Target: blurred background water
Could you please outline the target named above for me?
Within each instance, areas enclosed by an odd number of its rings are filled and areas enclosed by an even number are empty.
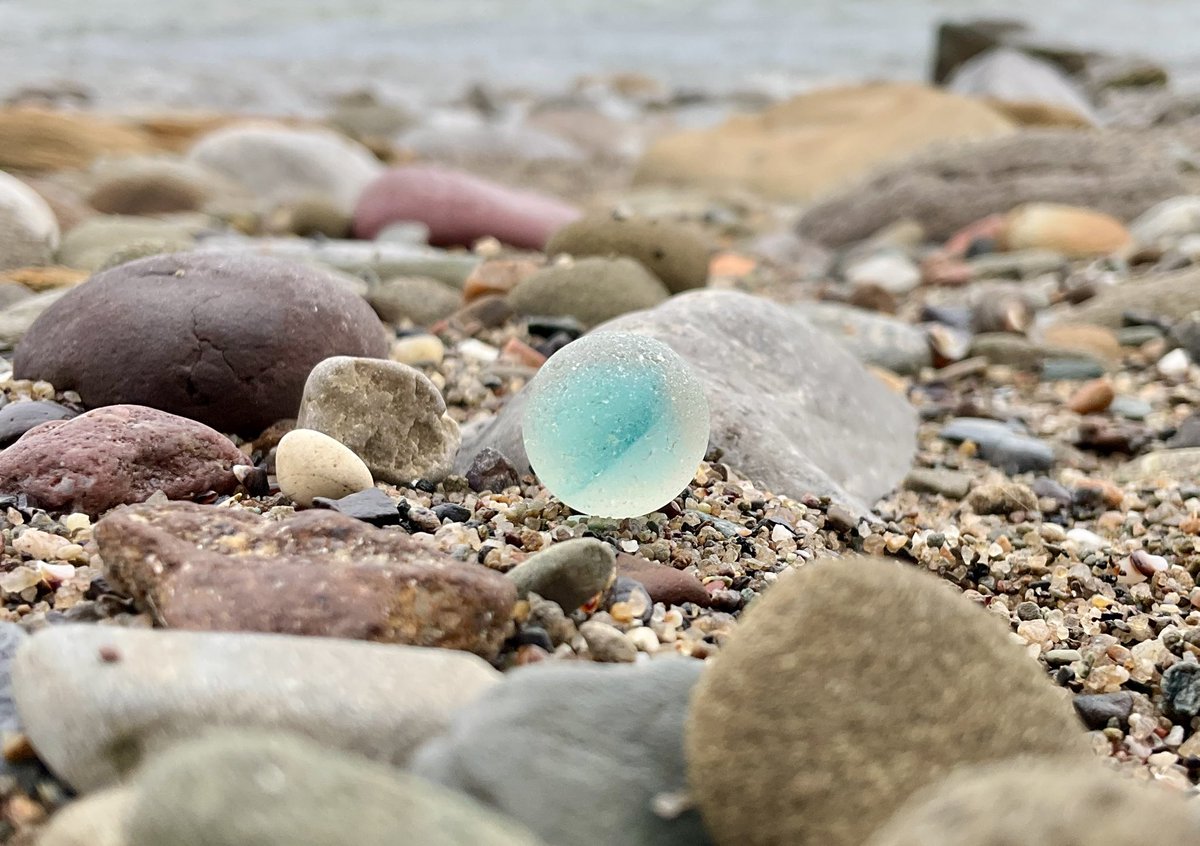
[[[27,86],[66,81],[83,86],[101,106],[117,108],[196,106],[303,113],[346,91],[369,85],[384,94],[418,100],[450,98],[474,81],[558,91],[580,74],[635,70],[674,84],[710,91],[749,89],[780,93],[831,80],[924,77],[938,20],[991,15],[1024,19],[1051,38],[1112,52],[1142,54],[1169,67],[1178,87],[1200,85],[1200,55],[1194,36],[1200,29],[1200,0],[845,0],[331,0],[85,0],[0,0],[0,97]]]

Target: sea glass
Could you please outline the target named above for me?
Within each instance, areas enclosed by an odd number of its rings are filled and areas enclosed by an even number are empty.
[[[662,342],[635,333],[607,332],[583,336],[552,355],[529,385],[523,423],[524,444],[533,469],[548,490],[578,512],[596,516],[618,518],[638,516],[660,509],[687,487],[707,449],[710,425],[709,410],[703,387],[685,360]]]

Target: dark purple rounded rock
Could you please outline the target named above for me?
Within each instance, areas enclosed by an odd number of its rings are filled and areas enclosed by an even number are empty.
[[[15,350],[14,371],[18,378],[47,380],[60,390],[75,390],[89,407],[128,403],[149,406],[201,421],[221,431],[255,434],[280,419],[296,416],[307,376],[315,364],[330,356],[386,357],[388,343],[385,330],[368,304],[338,278],[316,267],[256,256],[195,252],[157,256],[124,264],[98,274],[60,299],[38,318]]]

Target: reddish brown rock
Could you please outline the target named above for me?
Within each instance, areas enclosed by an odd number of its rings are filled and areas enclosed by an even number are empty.
[[[527,259],[495,259],[482,263],[474,269],[464,282],[463,295],[464,302],[468,303],[488,295],[506,295],[520,283],[538,271],[541,266],[538,262]]]
[[[431,244],[439,246],[468,246],[479,238],[490,236],[515,247],[541,250],[554,232],[579,216],[579,211],[564,202],[542,195],[509,188],[466,173],[429,166],[410,166],[389,170],[367,186],[360,198],[355,212],[354,231],[358,238],[372,239],[389,224],[404,221],[419,221],[429,226]]]
[[[182,503],[163,506],[136,506],[116,512],[98,523],[94,533],[110,578],[153,612],[160,623],[171,628],[218,631],[249,631],[348,638],[463,650],[493,658],[511,631],[516,589],[507,578],[482,566],[460,562],[421,544],[400,530],[380,529],[331,511],[308,511],[283,521],[269,521],[245,511]]]
[[[642,584],[653,601],[671,605],[679,605],[688,602],[705,607],[711,605],[711,596],[695,576],[666,565],[625,553],[618,553],[616,560],[616,571],[618,576],[625,576]]]
[[[1115,390],[1112,382],[1107,376],[1087,382],[1083,385],[1072,395],[1067,404],[1071,411],[1082,415],[1098,413],[1108,408],[1115,398]]]
[[[32,428],[0,455],[0,492],[25,494],[38,506],[53,511],[82,511],[95,516],[119,505],[141,502],[160,489],[170,499],[186,499],[211,491],[228,494],[237,484],[231,468],[245,458],[228,438],[202,424],[154,409],[131,405],[117,405],[88,412],[70,420],[46,422]]]

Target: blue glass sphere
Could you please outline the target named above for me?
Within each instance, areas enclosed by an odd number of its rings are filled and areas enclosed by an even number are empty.
[[[584,336],[558,351],[545,363],[529,385],[523,423],[524,444],[531,464],[545,488],[575,510],[594,516],[618,518],[643,515],[664,506],[689,485],[707,449],[710,428],[709,411],[704,389],[685,360],[663,342],[631,333],[603,332]]]

